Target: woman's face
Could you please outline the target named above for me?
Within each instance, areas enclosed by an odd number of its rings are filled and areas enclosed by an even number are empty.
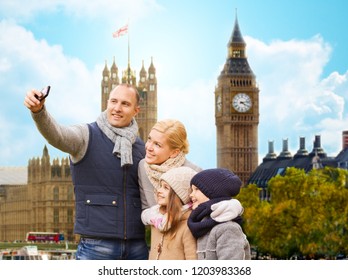
[[[170,148],[169,143],[168,145],[167,137],[165,134],[158,131],[154,129],[152,129],[149,134],[148,139],[145,145],[146,153],[145,157],[145,161],[149,164],[155,164],[159,165],[161,164],[171,157],[173,158],[177,156],[179,152],[178,148],[174,150]]]

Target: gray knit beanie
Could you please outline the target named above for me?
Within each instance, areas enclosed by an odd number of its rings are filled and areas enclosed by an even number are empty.
[[[216,198],[229,197],[235,196],[239,193],[242,183],[239,177],[229,170],[222,168],[216,168],[214,169],[207,169],[200,172],[195,175],[191,180],[191,185],[195,185],[202,193],[210,199]]]
[[[166,172],[161,176],[160,181],[165,181],[173,190],[179,197],[183,203],[184,204],[186,204],[190,202],[190,198],[189,196],[191,191],[191,187],[190,182],[192,178],[197,172],[190,168],[188,167],[182,166],[180,167],[171,169]]]

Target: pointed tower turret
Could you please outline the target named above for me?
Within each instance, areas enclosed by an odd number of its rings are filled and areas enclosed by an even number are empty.
[[[156,71],[156,67],[155,69],[153,62],[153,58],[151,56],[151,63],[148,70],[150,83],[155,85],[155,84],[157,85]]]
[[[146,72],[144,65],[144,59],[142,62],[142,67],[140,71],[140,80],[138,86],[140,90],[142,89],[146,89],[147,74],[147,70]]]
[[[48,158],[48,162],[49,160],[49,155],[47,146],[45,145],[43,150],[43,154],[42,158],[44,159]]]
[[[43,154],[41,160],[41,168],[40,173],[41,171],[41,176],[42,180],[44,177],[47,181],[50,177],[51,179],[51,169],[50,158],[47,147],[45,144],[43,151]]]
[[[112,66],[111,67],[110,75],[111,81],[111,89],[112,89],[117,85],[119,84],[118,69],[118,68],[115,61],[115,57],[114,57]]]
[[[236,16],[234,26],[231,37],[228,43],[228,58],[234,57],[238,57],[245,58],[245,52],[246,44],[241,33],[239,26],[237,15]]]
[[[110,90],[110,72],[107,66],[107,62],[105,60],[105,66],[102,73],[101,89],[102,94],[101,95],[101,111],[103,111],[106,109],[107,103],[108,98]]]
[[[243,80],[237,79],[233,81],[231,79],[231,83],[235,83],[235,85],[247,85],[245,84],[256,85],[255,77],[254,73],[249,65],[246,54],[246,44],[241,33],[237,17],[236,17],[233,31],[227,46],[228,48],[228,54],[226,63],[221,75],[227,75],[225,74],[243,76],[244,78]]]
[[[136,75],[135,71],[132,70],[130,66],[130,62],[129,61],[127,69],[124,72],[123,70],[122,83],[130,84],[136,86]]]

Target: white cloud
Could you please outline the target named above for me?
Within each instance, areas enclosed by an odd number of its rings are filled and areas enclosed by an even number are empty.
[[[163,8],[154,0],[102,0],[96,1],[74,0],[67,1],[65,0],[52,0],[48,1],[44,0],[27,0],[24,5],[22,0],[4,0],[0,2],[0,15],[4,18],[14,18],[18,21],[25,21],[32,18],[40,13],[45,13],[47,14],[59,11],[74,17],[87,19],[103,18],[112,22],[112,21],[121,19],[121,22],[125,22],[129,18],[135,19],[143,17],[154,10],[158,10]]]
[[[311,143],[316,135],[321,135],[322,147],[333,157],[341,148],[341,131],[347,128],[347,116],[344,117],[344,113],[347,108],[347,74],[343,75],[335,73],[323,80],[321,76],[324,68],[331,55],[331,47],[318,35],[308,40],[275,41],[268,44],[253,38],[246,37],[249,62],[257,78],[260,90],[260,105],[259,148],[261,160],[267,152],[267,140],[275,140],[275,151],[281,152],[282,138],[289,138],[289,147],[294,153],[299,148],[298,140],[299,136],[306,136],[306,143]],[[308,150],[312,149],[312,145],[307,145]]]
[[[52,86],[51,92],[46,102],[47,106],[51,108],[52,113],[59,118],[63,119],[67,117],[72,121],[86,120],[86,116],[94,116],[99,108],[95,108],[95,104],[100,99],[98,86],[100,81],[101,66],[97,66],[95,71],[90,71],[83,62],[75,58],[66,57],[60,45],[50,46],[43,40],[37,41],[34,37],[32,33],[17,25],[3,20],[0,24],[0,31],[2,35],[0,38],[0,60],[6,60],[8,66],[2,72],[5,74],[0,77],[0,85],[12,85],[16,88],[15,92],[24,98],[25,92],[33,88],[40,89],[48,84]],[[13,82],[9,82],[11,78]]]
[[[34,155],[40,155],[45,142],[34,127],[28,110],[24,107],[23,103],[26,92],[32,88],[40,88],[48,85],[52,86],[51,92],[46,102],[48,108],[52,115],[62,123],[72,124],[89,121],[94,121],[100,110],[96,104],[100,104],[100,90],[98,86],[100,84],[101,66],[96,66],[94,70],[89,70],[82,61],[75,58],[66,57],[60,46],[49,46],[45,40],[36,40],[32,33],[13,23],[3,20],[0,24],[0,61],[6,62],[0,69],[0,85],[3,90],[0,114],[0,126],[2,133],[0,144],[1,158],[3,162],[17,161],[24,157],[25,161]]]

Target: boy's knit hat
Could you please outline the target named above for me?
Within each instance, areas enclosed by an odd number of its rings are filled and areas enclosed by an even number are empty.
[[[190,202],[190,197],[189,197],[191,190],[191,188],[190,181],[195,174],[197,174],[197,172],[190,168],[188,167],[182,166],[180,167],[171,169],[166,172],[160,177],[160,183],[162,182],[161,181],[165,181],[173,190],[179,197],[183,203],[184,204],[186,204]]]
[[[215,168],[213,169],[207,169],[200,172],[195,175],[191,180],[191,185],[195,185],[202,193],[210,199],[216,198],[229,197],[235,196],[239,193],[242,183],[239,177],[229,170],[222,168]]]

